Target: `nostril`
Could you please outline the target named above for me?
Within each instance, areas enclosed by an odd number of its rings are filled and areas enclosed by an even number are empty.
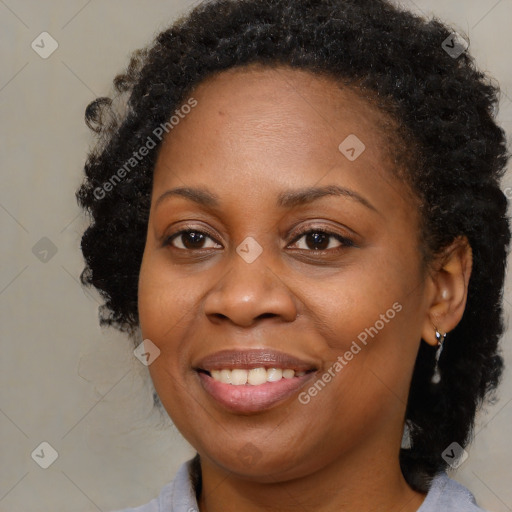
[[[261,314],[256,318],[261,319],[268,318],[272,318],[276,316],[278,316],[273,313],[265,313]]]

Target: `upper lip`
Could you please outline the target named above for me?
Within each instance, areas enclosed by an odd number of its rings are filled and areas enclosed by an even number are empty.
[[[298,371],[307,371],[316,370],[315,364],[298,358],[285,353],[269,349],[255,349],[249,350],[245,350],[225,350],[219,351],[204,357],[194,365],[194,369],[206,371],[228,369],[251,369],[263,367],[268,368],[273,368],[292,369]]]

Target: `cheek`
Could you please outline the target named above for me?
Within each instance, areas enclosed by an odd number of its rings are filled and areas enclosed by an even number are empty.
[[[172,341],[174,328],[180,325],[192,311],[191,303],[194,291],[193,287],[182,279],[172,268],[169,263],[164,261],[156,252],[146,252],[143,258],[140,271],[138,287],[138,308],[141,331],[144,337],[152,339],[157,344],[165,340]]]
[[[323,357],[325,364],[318,376],[298,397],[308,419],[308,432],[314,432],[330,446],[337,446],[343,438],[350,438],[352,443],[370,437],[384,425],[394,424],[402,416],[407,400],[412,372],[420,338],[413,327],[415,313],[398,293],[387,290],[386,294],[370,297],[358,292],[350,295],[350,300],[340,295],[337,305],[331,303],[332,315],[328,313],[329,304],[324,303],[317,309],[325,309],[329,322],[320,327],[326,342]],[[313,451],[320,448],[313,446]]]
[[[158,257],[151,254],[145,254],[142,262],[139,279],[138,300],[139,319],[142,338],[151,340],[160,350],[158,358],[148,367],[156,389],[165,405],[167,397],[177,397],[181,395],[176,390],[177,378],[182,369],[188,366],[186,362],[190,350],[187,341],[190,337],[190,332],[196,324],[192,315],[195,315],[193,292],[189,283],[185,283],[169,269],[169,264],[162,264]]]
[[[341,272],[338,277],[316,285],[313,292],[308,295],[307,306],[315,315],[316,328],[324,340],[323,359],[326,363],[323,372],[329,371],[341,377],[334,379],[344,388],[364,388],[368,393],[374,385],[378,388],[388,388],[401,397],[406,396],[421,336],[422,319],[421,315],[422,295],[421,275],[418,267],[410,264],[413,259],[409,256],[409,267],[403,259],[380,256],[367,265],[362,264],[356,272]]]
[[[185,287],[180,281],[179,276],[175,276],[168,266],[160,261],[157,255],[148,252],[144,254],[139,276],[138,305],[140,326],[143,339],[150,339],[160,350],[159,356],[149,365],[148,369],[155,388],[165,408],[169,413],[187,409],[187,395],[180,374],[188,356],[187,339],[191,323],[194,325],[189,316],[192,312],[190,296],[191,292],[189,283]],[[178,428],[182,427],[186,432],[185,425],[181,426],[180,415],[176,418],[173,413],[173,420]]]

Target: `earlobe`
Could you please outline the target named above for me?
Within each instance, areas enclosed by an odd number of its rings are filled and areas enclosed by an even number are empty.
[[[454,329],[460,321],[463,315],[467,301],[469,281],[472,269],[472,250],[466,236],[455,239],[432,264],[432,269],[430,277],[431,285],[431,295],[428,308],[426,312],[425,323],[421,337],[432,346],[439,345],[436,336],[436,331],[446,333]]]

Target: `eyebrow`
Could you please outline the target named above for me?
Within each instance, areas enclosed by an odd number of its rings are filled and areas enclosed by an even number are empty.
[[[323,187],[312,187],[283,192],[278,195],[277,206],[284,208],[291,208],[311,203],[316,200],[328,196],[340,196],[347,197],[356,201],[368,208],[378,213],[378,210],[367,200],[356,192],[346,188],[335,185],[330,185]],[[169,197],[178,196],[184,197],[201,205],[212,208],[218,208],[220,205],[219,197],[214,194],[203,187],[178,187],[164,192],[155,202],[155,208],[165,199]]]

